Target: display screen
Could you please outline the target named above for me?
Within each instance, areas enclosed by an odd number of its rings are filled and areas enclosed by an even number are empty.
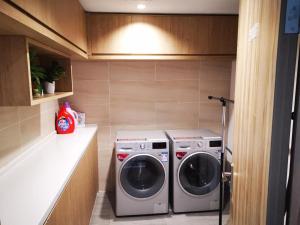
[[[166,149],[167,145],[167,143],[165,142],[156,142],[152,143],[152,148],[155,149]]]
[[[221,147],[222,145],[222,141],[210,141],[209,144],[210,147]]]

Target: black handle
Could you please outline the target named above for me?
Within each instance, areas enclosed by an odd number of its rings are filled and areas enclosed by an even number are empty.
[[[218,100],[223,104],[221,105],[226,106],[227,102],[232,103],[233,105],[234,101],[233,100],[222,97],[208,96],[208,99],[211,100]]]

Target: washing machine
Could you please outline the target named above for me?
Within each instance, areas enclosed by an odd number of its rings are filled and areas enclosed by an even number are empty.
[[[168,196],[169,184],[169,141],[166,135],[163,131],[118,131],[115,144],[116,157],[115,162],[116,170],[116,203],[115,207],[116,216],[144,215],[147,214],[164,214],[169,212],[169,200]]]
[[[220,173],[220,168],[222,144],[222,138],[221,136],[206,129],[193,129],[191,130],[168,130],[166,132],[170,140],[170,153],[171,167],[170,171],[171,199],[172,206],[174,213],[201,211],[210,211],[219,209]]]

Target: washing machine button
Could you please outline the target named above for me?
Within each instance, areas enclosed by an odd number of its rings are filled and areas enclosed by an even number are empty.
[[[140,149],[145,149],[145,144],[140,144]]]
[[[202,143],[201,141],[197,143],[198,147],[201,148],[204,146],[203,141]]]

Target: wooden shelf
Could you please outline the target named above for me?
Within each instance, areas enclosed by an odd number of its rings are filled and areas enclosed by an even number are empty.
[[[33,97],[32,104],[33,105],[35,105],[40,104],[45,102],[54,100],[66,97],[73,95],[73,92],[57,92],[54,94],[44,94],[43,96],[39,97]]]
[[[73,88],[71,64],[70,58],[65,54],[24,36],[8,36],[4,35],[0,37],[0,56],[1,60],[0,69],[0,106],[27,106],[36,105],[45,102],[69,96],[73,94]],[[34,49],[37,55],[41,65],[46,67],[48,65],[54,60],[58,62],[65,70],[65,76],[56,82],[56,89],[57,93],[51,95],[47,94],[41,97],[33,97],[32,92],[29,52],[30,49]]]

